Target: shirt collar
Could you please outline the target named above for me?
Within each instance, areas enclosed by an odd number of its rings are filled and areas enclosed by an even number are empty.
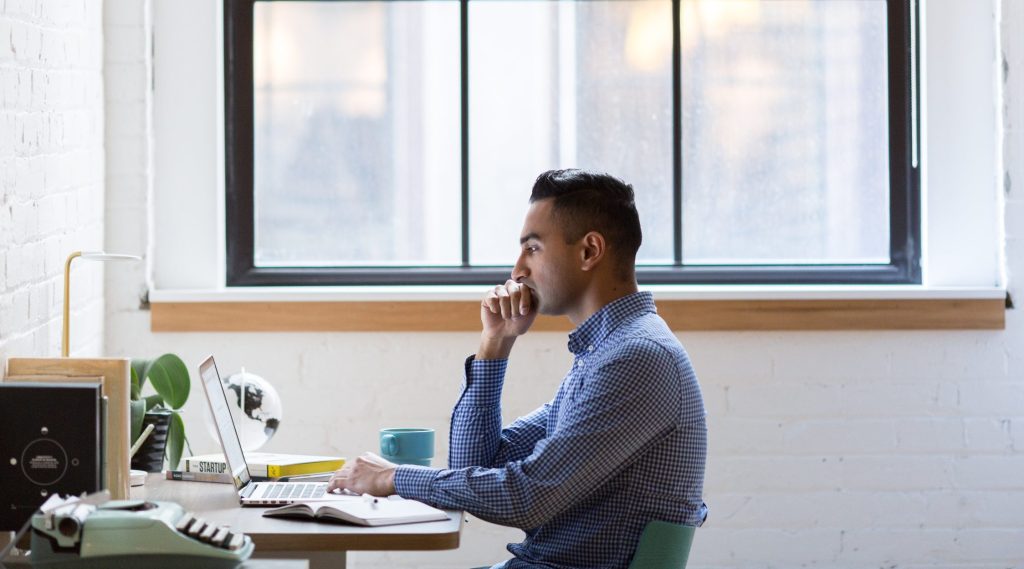
[[[657,313],[652,293],[647,291],[642,291],[622,297],[606,305],[587,319],[569,334],[568,348],[573,354],[578,355],[592,351],[609,334],[622,323],[645,313]]]

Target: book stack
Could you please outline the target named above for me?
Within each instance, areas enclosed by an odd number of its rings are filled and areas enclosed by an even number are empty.
[[[332,472],[342,467],[345,461],[343,457],[265,453],[246,453],[245,457],[250,476],[257,478],[277,479],[283,477]],[[209,454],[189,457],[185,459],[184,472],[199,474],[227,474],[229,470],[222,454]]]
[[[107,400],[104,421],[102,469],[104,473],[104,487],[110,491],[113,499],[129,499],[130,429],[130,360],[126,358],[11,358],[7,360],[5,381],[52,383],[82,382],[101,385],[102,397]],[[11,417],[4,416],[5,421],[11,422]],[[4,370],[0,365],[0,376]]]

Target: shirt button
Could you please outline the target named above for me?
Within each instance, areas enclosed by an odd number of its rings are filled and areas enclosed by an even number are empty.
[[[594,346],[593,345],[589,345],[587,349],[588,351],[592,352],[594,350]]]

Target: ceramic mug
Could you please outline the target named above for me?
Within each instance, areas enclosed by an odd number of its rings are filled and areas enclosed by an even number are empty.
[[[434,453],[434,430],[426,428],[385,428],[380,430],[380,447],[381,455],[384,459],[397,464],[410,464],[424,466],[429,466]]]

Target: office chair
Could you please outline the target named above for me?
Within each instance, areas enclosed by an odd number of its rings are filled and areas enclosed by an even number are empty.
[[[695,527],[654,520],[647,524],[643,532],[629,569],[685,569],[694,536]]]

